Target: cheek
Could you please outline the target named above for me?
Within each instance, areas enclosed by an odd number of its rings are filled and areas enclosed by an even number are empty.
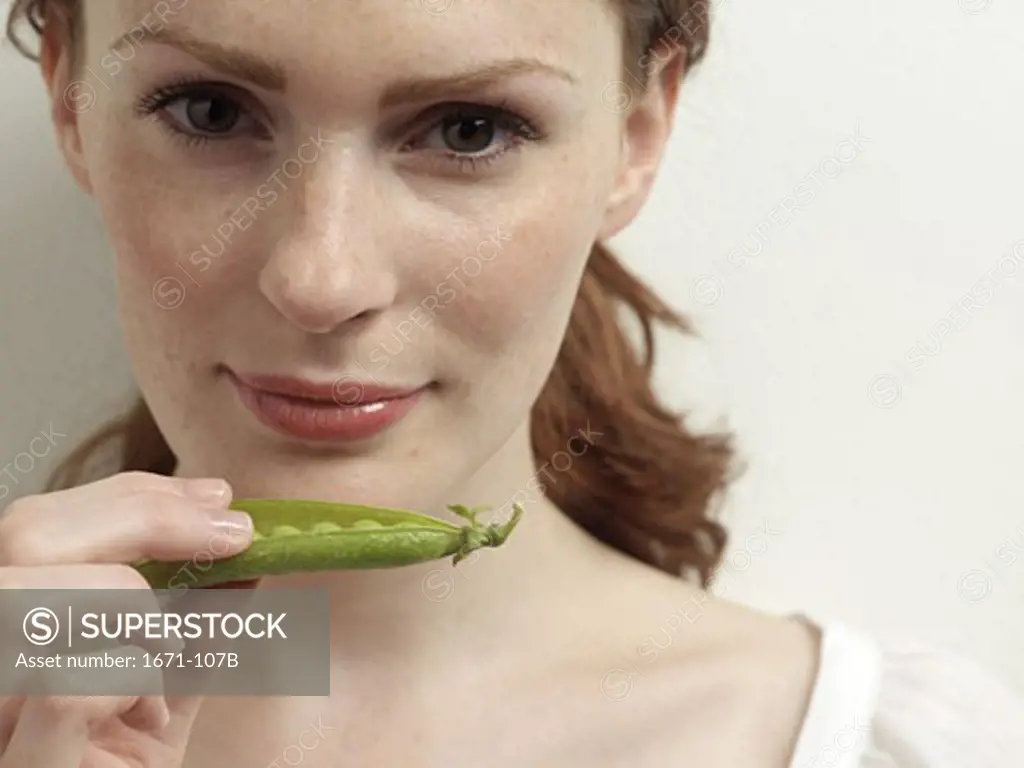
[[[105,124],[93,126],[87,135],[90,176],[94,196],[114,247],[120,278],[134,290],[151,287],[162,278],[173,278],[196,285],[199,271],[191,254],[218,241],[218,231],[237,208],[238,189],[248,188],[244,179],[239,179],[237,172],[215,169],[199,172],[191,165],[170,163],[154,155],[144,139],[156,130],[134,131],[119,126],[114,117]]]
[[[518,366],[530,359],[529,368],[548,366],[559,345],[599,223],[594,202],[578,192],[560,187],[549,189],[546,194],[527,194],[514,205],[503,207],[487,226],[473,228],[473,235],[463,236],[452,250],[462,258],[444,260],[443,272],[434,292],[443,328],[482,359],[504,358]],[[520,348],[523,354],[508,354]]]
[[[503,233],[507,238],[500,250],[494,248],[489,261],[470,259],[465,264],[481,274],[475,279],[466,278],[464,309],[467,321],[460,335],[476,347],[534,334],[540,329],[555,334],[558,329],[551,327],[568,310],[590,247],[585,227],[572,227],[573,222],[562,220],[553,222],[546,216],[542,219],[525,219],[510,225]]]
[[[192,241],[205,218],[203,202],[195,196],[186,200],[173,173],[155,172],[151,161],[125,143],[116,143],[124,133],[110,126],[101,130],[102,139],[88,147],[91,189],[114,255],[120,325],[139,384],[150,396],[167,388],[165,382],[187,380],[194,356],[188,347],[203,335],[190,331],[203,322],[201,288],[179,266],[187,244]]]
[[[459,263],[447,263],[446,284],[452,285],[458,275],[464,285],[457,302],[458,326],[448,326],[467,344],[494,357],[496,349],[513,343],[558,347],[602,218],[607,193],[605,175],[598,165],[585,163],[579,156],[548,165],[540,175],[527,179],[511,200],[493,201],[487,227],[476,226],[471,236],[461,238],[457,252],[464,255]]]
[[[216,244],[216,232],[234,207],[224,203],[237,195],[237,180],[196,177],[196,173],[154,162],[152,155],[133,144],[131,136],[113,124],[94,130],[88,150],[91,189],[114,252],[120,312],[124,331],[136,354],[146,357],[146,345],[158,340],[164,352],[176,358],[189,337],[188,330],[211,320],[217,304],[218,282],[203,274],[202,265],[193,255],[205,245]]]

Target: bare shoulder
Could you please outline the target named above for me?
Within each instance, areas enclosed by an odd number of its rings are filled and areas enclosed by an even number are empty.
[[[629,679],[630,699],[635,698],[650,726],[647,730],[653,763],[685,754],[705,765],[736,764],[782,768],[789,765],[802,729],[817,677],[821,639],[818,629],[799,619],[774,615],[718,598],[694,587],[676,588],[681,608],[637,647],[638,660]]]
[[[701,614],[697,621],[703,625],[697,637],[697,644],[722,663],[760,683],[796,684],[801,691],[816,678],[821,639],[819,630],[808,622],[795,617],[770,614],[745,605],[715,598],[699,592],[703,596]]]

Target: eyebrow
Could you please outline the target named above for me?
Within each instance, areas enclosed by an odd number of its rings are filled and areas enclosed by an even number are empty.
[[[392,84],[385,91],[381,99],[381,107],[388,107],[398,104],[473,93],[502,80],[521,75],[541,73],[555,76],[571,84],[577,84],[577,77],[565,70],[534,58],[519,58],[490,63],[476,70],[437,78],[412,78]]]
[[[268,91],[279,92],[286,90],[288,79],[282,67],[266,58],[243,50],[196,38],[186,32],[168,27],[153,29],[145,27],[142,34],[136,28],[116,40],[109,48],[113,50],[124,44],[137,45],[147,41],[171,46],[181,50],[220,72],[252,83]],[[517,58],[491,63],[472,71],[434,78],[411,78],[391,84],[379,100],[382,108],[402,103],[471,93],[504,79],[526,74],[540,73],[555,76],[571,84],[577,83],[578,79],[571,72],[535,58]]]
[[[134,28],[116,40],[110,47],[111,52],[123,45],[136,46],[149,42],[176,47],[213,68],[231,76],[249,81],[269,91],[284,91],[287,85],[287,77],[281,67],[258,55],[198,39],[186,32],[167,27],[152,29],[148,26],[140,33],[138,28]]]

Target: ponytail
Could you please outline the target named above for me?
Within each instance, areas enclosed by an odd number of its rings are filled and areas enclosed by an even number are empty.
[[[732,450],[729,435],[695,435],[685,427],[683,417],[663,409],[652,388],[656,322],[687,333],[692,329],[627,270],[606,247],[598,243],[593,249],[557,361],[532,413],[532,437],[535,460],[543,462],[565,447],[566,436],[583,427],[600,434],[543,492],[576,523],[606,544],[677,576],[695,571],[702,584],[706,586],[727,542],[724,528],[712,519],[712,507],[731,479]],[[639,322],[644,341],[640,353],[626,336],[616,312],[625,306]]]

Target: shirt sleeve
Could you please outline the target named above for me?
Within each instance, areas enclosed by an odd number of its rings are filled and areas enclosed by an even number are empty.
[[[919,648],[883,650],[881,682],[871,729],[870,746],[862,761],[863,768],[1005,768],[1024,765],[1024,701],[978,662],[950,652]]]

